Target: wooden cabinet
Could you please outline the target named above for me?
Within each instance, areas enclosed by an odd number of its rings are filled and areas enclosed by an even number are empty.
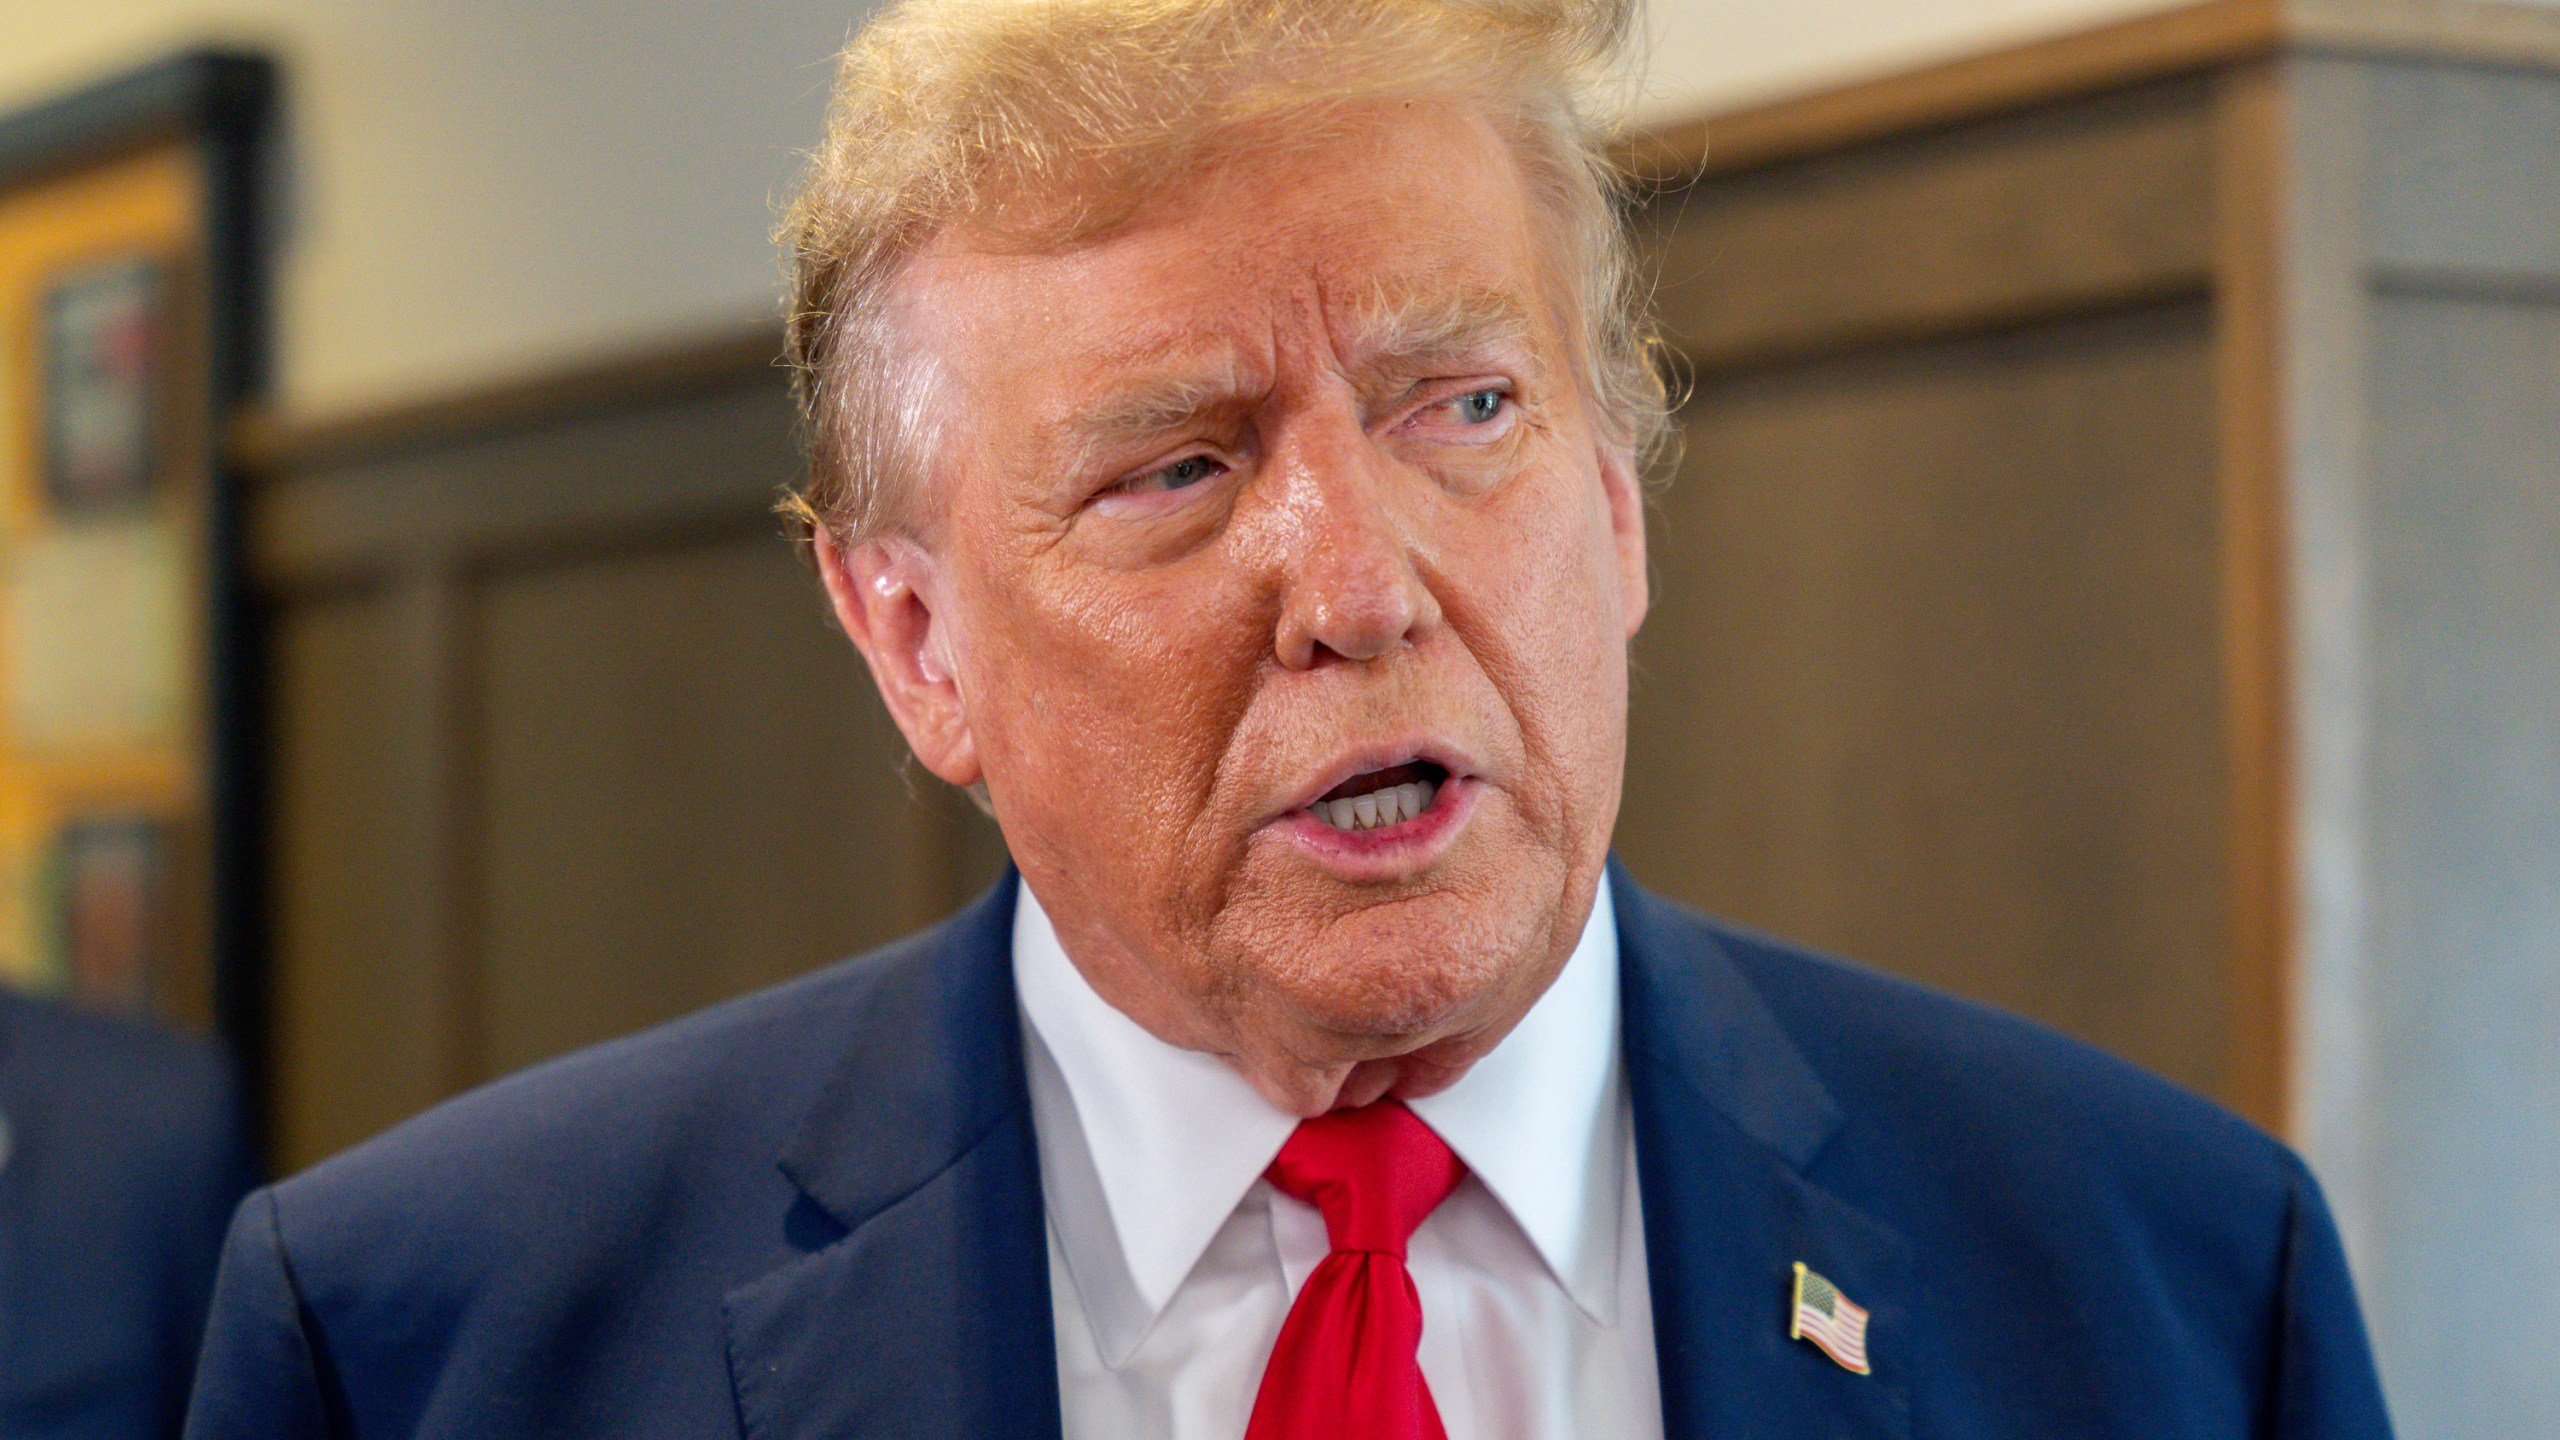
[[[799,468],[789,399],[769,335],[759,334],[253,444],[267,476],[253,510],[252,552],[273,617],[276,948],[270,991],[279,1163],[305,1165],[461,1089],[578,1046],[644,1027],[891,939],[940,917],[983,883],[1001,859],[989,826],[912,763],[771,506]]]
[[[2335,507],[2314,472],[2340,438],[2325,407],[2385,401],[2416,374],[2370,374],[2351,338],[2412,282],[2405,263],[2357,251],[2368,204],[2415,207],[2433,224],[2427,283],[2469,290],[2550,284],[2553,247],[2560,193],[2560,132],[2531,122],[2560,90],[2560,16],[2507,7],[2293,7],[2231,0],[1667,130],[1628,152],[1660,183],[1642,208],[1668,343],[1689,386],[1683,458],[1656,505],[1657,610],[1640,641],[1623,855],[1643,879],[1704,907],[2052,1022],[2283,1129],[2298,1128],[2306,928],[2303,824],[2334,777],[2309,771],[2302,749],[2328,652],[2304,646],[2352,558],[2303,532]],[[2400,157],[2431,131],[2476,162],[2418,171]],[[2422,91],[2432,107],[2386,129],[2370,111],[2380,95]],[[2504,134],[2454,138],[2496,114]],[[2507,251],[2479,250],[2505,223]]]

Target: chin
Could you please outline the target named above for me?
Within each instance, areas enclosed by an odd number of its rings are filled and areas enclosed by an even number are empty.
[[[1526,974],[1546,961],[1545,928],[1528,916],[1504,916],[1505,923],[1488,924],[1480,908],[1444,924],[1410,911],[1443,907],[1407,905],[1376,908],[1396,914],[1358,913],[1326,928],[1322,938],[1280,950],[1289,958],[1269,966],[1263,979],[1304,1024],[1333,1034],[1391,1040],[1438,1037],[1469,1030],[1499,1018]]]
[[[1277,987],[1285,992],[1290,1007],[1306,1025],[1329,1033],[1387,1040],[1438,1036],[1468,1027],[1473,1018],[1488,1007],[1489,997],[1501,990],[1500,975],[1482,973],[1491,967],[1473,964],[1419,965],[1398,969],[1360,965],[1320,974],[1290,976]]]

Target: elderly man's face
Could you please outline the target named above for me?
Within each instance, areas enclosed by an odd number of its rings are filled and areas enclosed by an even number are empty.
[[[1233,157],[1160,195],[1135,225],[1073,249],[1027,254],[948,235],[902,277],[900,332],[929,359],[942,434],[923,464],[933,496],[919,537],[821,551],[835,603],[924,763],[951,783],[987,782],[1009,847],[1096,990],[1167,1041],[1225,1055],[1277,1103],[1301,1113],[1443,1086],[1511,1029],[1570,953],[1591,901],[1619,800],[1626,693],[1624,649],[1645,608],[1641,501],[1625,455],[1602,440],[1574,375],[1566,320],[1517,166],[1493,127],[1459,107],[1393,106],[1317,145]]]

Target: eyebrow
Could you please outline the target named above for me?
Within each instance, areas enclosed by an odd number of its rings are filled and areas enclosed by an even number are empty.
[[[1508,291],[1486,288],[1396,290],[1380,287],[1357,306],[1346,348],[1354,370],[1402,377],[1432,366],[1469,358],[1501,346],[1523,347],[1533,331],[1528,307]],[[1232,374],[1193,373],[1134,381],[1079,409],[1065,431],[1073,473],[1085,473],[1110,451],[1179,429],[1200,417],[1238,404],[1242,397]]]
[[[1239,399],[1236,383],[1228,376],[1196,375],[1135,382],[1078,411],[1067,429],[1071,473],[1080,474],[1093,467],[1109,451],[1172,431],[1206,414],[1234,404]]]
[[[1459,359],[1477,354],[1493,346],[1526,342],[1532,330],[1529,308],[1508,290],[1476,287],[1401,291],[1380,287],[1359,306],[1350,348],[1356,364],[1399,372],[1419,362]]]

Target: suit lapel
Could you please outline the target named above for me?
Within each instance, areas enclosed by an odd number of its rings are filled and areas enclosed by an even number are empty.
[[[808,1253],[726,1297],[732,1372],[748,1440],[917,1434],[1056,1440],[1060,1432],[1045,1226],[1009,955],[1015,880],[1010,876],[939,933],[880,962],[870,1018],[781,1162],[803,1195],[789,1225]],[[1756,1435],[1893,1440],[1911,1433],[1907,1375],[1917,1299],[1908,1245],[1888,1227],[1805,1176],[1843,1120],[1838,1107],[1746,978],[1703,927],[1640,889],[1614,862],[1628,1063],[1666,1430],[1671,1440],[1735,1440]],[[1868,1311],[1873,1375],[1854,1375],[1787,1333],[1791,1266],[1806,1262]]]
[[[803,1197],[785,1227],[810,1248],[803,1256],[726,1297],[731,1371],[749,1440],[924,1435],[1056,1440],[1060,1429],[1044,1218],[1011,971],[1010,938],[1016,880],[1011,875],[940,931],[877,962],[864,1030],[847,1038],[848,1059],[811,1110],[780,1163]]]
[[[1669,1440],[1739,1437],[1907,1437],[1910,1431],[1908,1379],[1916,1297],[1908,1245],[1888,1227],[1805,1177],[1807,1169],[1843,1123],[1841,1111],[1748,980],[1703,926],[1641,890],[1612,862],[1621,950],[1624,1026],[1666,1430]],[[1788,1339],[1792,1268],[1801,1260],[1869,1311],[1870,1376],[1846,1371],[1809,1343]]]

